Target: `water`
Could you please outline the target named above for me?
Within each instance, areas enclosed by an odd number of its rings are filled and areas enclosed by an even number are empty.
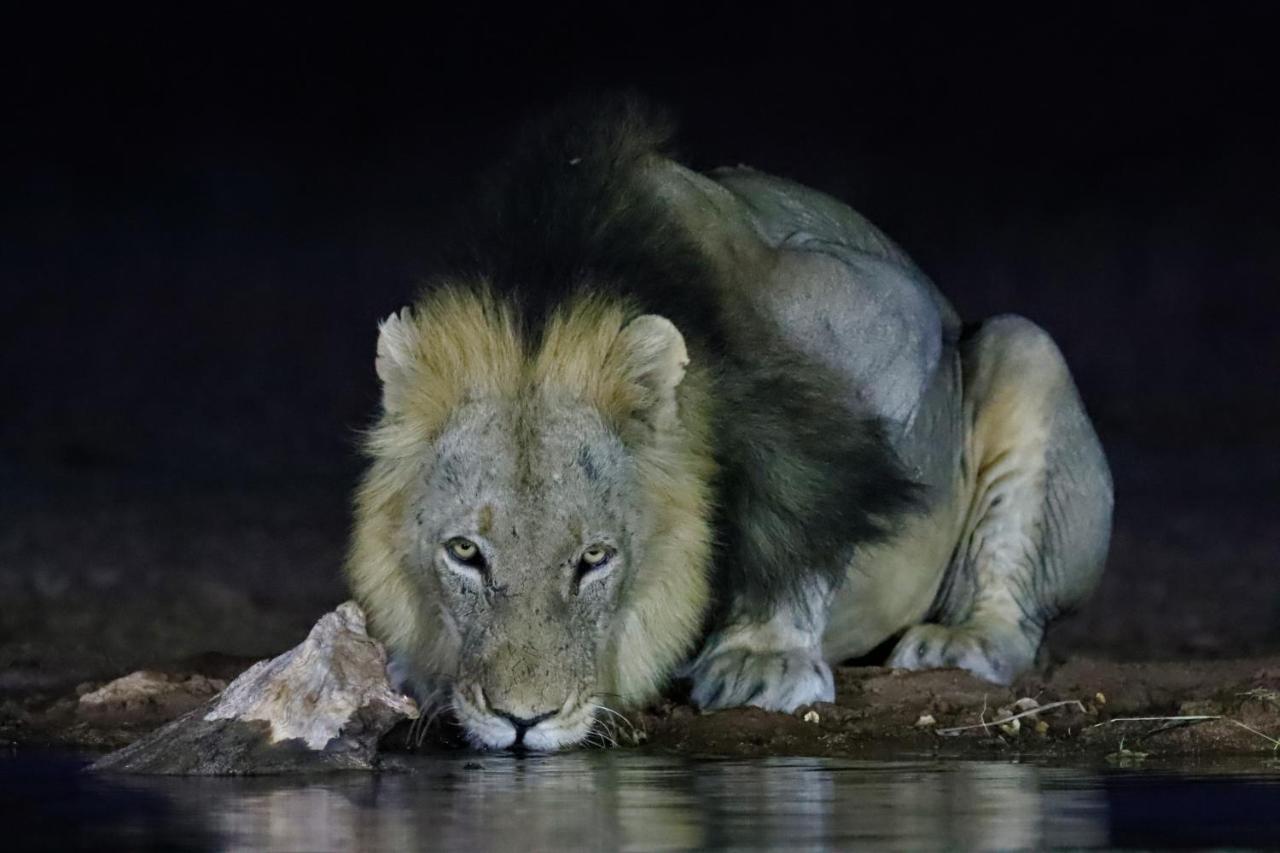
[[[148,849],[324,851],[434,849],[465,850],[639,850],[896,848],[901,849],[1012,849],[1211,846],[1280,846],[1280,769],[1255,758],[1234,763],[1130,770],[992,762],[921,760],[877,762],[794,758],[766,760],[700,760],[614,750],[538,757],[455,755],[409,759],[414,773],[293,778],[220,779],[100,778],[79,773],[80,761],[31,755],[0,761],[0,846],[7,850]]]

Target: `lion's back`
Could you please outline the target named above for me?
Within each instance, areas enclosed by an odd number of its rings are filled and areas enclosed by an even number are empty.
[[[960,319],[948,301],[900,247],[856,211],[824,193],[752,169],[719,169],[710,176],[748,206],[760,237],[778,251],[778,266],[759,290],[752,294],[788,343],[843,377],[849,390],[847,402],[856,410],[883,418],[891,426],[906,431],[940,369],[946,365],[960,330]]]

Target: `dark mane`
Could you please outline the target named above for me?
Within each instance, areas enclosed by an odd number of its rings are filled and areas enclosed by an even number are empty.
[[[723,339],[709,265],[660,202],[640,185],[639,170],[646,158],[668,154],[674,124],[665,112],[635,95],[573,100],[518,132],[507,158],[484,178],[476,209],[465,221],[467,238],[447,273],[454,278],[482,278],[494,291],[520,307],[524,322],[536,330],[554,308],[576,293],[588,291],[627,298],[641,310],[663,313],[688,337],[715,348]]]
[[[855,416],[836,402],[844,396],[837,376],[786,346],[767,321],[736,306],[731,322],[719,301],[735,288],[716,285],[716,271],[663,203],[641,185],[637,169],[647,157],[666,154],[673,126],[665,114],[633,96],[571,103],[521,131],[508,158],[486,178],[478,209],[464,227],[471,239],[441,274],[446,280],[481,280],[518,307],[525,324],[535,334],[552,310],[571,296],[586,290],[626,299],[640,311],[666,315],[702,355],[713,360],[720,479],[715,574],[722,607],[731,603],[761,613],[785,595],[800,600],[808,579],[818,576],[837,586],[857,546],[881,540],[893,533],[897,517],[919,505],[920,489],[905,475],[878,419]]]

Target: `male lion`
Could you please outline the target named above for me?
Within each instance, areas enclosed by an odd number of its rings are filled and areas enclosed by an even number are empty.
[[[708,709],[747,705],[785,711],[834,697],[831,666],[900,634],[889,664],[907,668],[957,666],[1004,684],[1034,662],[1048,622],[1094,587],[1107,552],[1112,504],[1109,469],[1061,355],[1047,333],[1023,317],[1002,316],[964,327],[947,301],[894,243],[846,205],[813,190],[742,167],[698,175],[662,154],[667,128],[631,99],[561,111],[529,129],[490,181],[462,252],[437,274],[417,303],[382,322],[376,352],[383,411],[366,444],[372,462],[359,489],[348,573],[352,587],[409,686],[427,704],[448,705],[477,746],[555,749],[586,739],[599,713],[648,701],[677,673],[691,678],[693,702]]]

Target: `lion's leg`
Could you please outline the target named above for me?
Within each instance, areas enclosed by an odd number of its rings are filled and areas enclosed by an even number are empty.
[[[958,545],[937,600],[933,624],[919,625],[907,631],[890,657],[889,665],[910,668],[959,666],[993,682],[1007,683],[1033,663],[1048,621],[1090,593],[1104,562],[1110,533],[1112,487],[1105,459],[1058,348],[1044,331],[1021,317],[1003,316],[986,321],[963,345],[965,412],[970,428],[966,443],[965,482],[970,506]]]
[[[835,699],[832,671],[821,653],[830,595],[821,581],[814,579],[803,603],[778,603],[766,618],[734,618],[709,638],[703,650],[688,667],[687,674],[693,681],[692,701],[704,710],[752,705],[768,710],[789,712],[802,705]]]

